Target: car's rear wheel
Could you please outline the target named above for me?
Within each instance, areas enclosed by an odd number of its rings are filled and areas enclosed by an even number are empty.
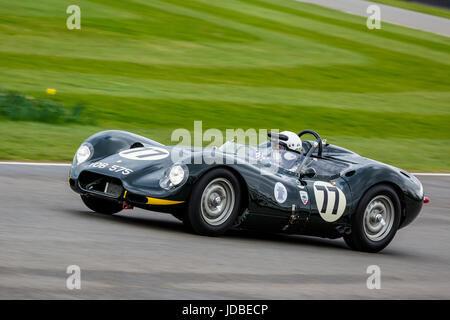
[[[114,201],[98,198],[87,195],[81,195],[81,198],[84,204],[90,209],[98,213],[111,215],[119,212],[123,209],[122,204]]]
[[[207,173],[197,182],[192,191],[189,202],[187,215],[185,223],[195,232],[202,235],[215,236],[222,234],[232,227],[240,211],[241,203],[241,196],[240,185],[238,180],[233,173],[228,170],[220,168],[211,171]]]
[[[401,214],[401,206],[399,198],[397,194],[393,188],[387,185],[377,185],[368,191],[362,198],[352,219],[352,230],[351,234],[343,236],[345,241],[349,247],[355,250],[369,252],[378,252],[385,248],[393,239],[399,226]]]

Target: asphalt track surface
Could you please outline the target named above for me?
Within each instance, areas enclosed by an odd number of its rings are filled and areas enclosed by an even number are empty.
[[[188,233],[180,222],[170,216],[137,209],[129,210],[114,216],[105,216],[91,212],[83,205],[78,195],[71,191],[67,183],[68,166],[31,166],[0,164],[0,299],[238,299],[276,299],[431,298],[450,298],[450,177],[421,176],[425,191],[431,201],[412,225],[400,231],[389,247],[377,255],[350,251],[341,240],[330,240],[310,237],[270,234],[242,231],[232,231],[219,238],[203,237]],[[66,267],[77,264],[81,269],[81,290],[66,289]],[[381,289],[367,290],[368,265],[378,265],[381,270]]]
[[[357,0],[295,0],[297,1],[310,3],[361,16],[368,17],[367,8],[371,5],[376,5],[380,8],[381,18],[381,22],[387,22],[411,28],[443,35],[449,37],[450,35],[450,20],[445,18],[399,8],[369,1]]]

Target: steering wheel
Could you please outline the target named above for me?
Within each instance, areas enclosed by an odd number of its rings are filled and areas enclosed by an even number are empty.
[[[322,157],[322,153],[323,147],[322,140],[318,133],[312,130],[304,130],[297,134],[301,138],[303,135],[308,134],[312,134],[316,139],[316,143],[313,144],[311,148],[312,148],[312,152],[309,152],[308,151],[309,156],[317,147],[318,145],[318,156],[321,157]]]
[[[315,136],[316,140],[308,151],[303,160],[296,170],[296,174],[300,176],[301,178],[301,175],[306,169],[305,165],[316,148],[319,147],[318,154],[319,157],[323,156],[322,155],[322,148],[323,150],[322,144],[322,140],[320,136],[315,131],[311,130],[303,130],[298,134],[299,138],[305,134],[311,134]]]

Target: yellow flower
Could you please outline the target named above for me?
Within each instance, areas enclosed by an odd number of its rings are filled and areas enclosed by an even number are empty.
[[[52,95],[56,94],[56,90],[51,88],[47,88],[46,91],[46,93]]]

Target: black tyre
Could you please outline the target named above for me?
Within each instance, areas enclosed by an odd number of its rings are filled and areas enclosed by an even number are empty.
[[[377,185],[367,191],[365,195],[362,197],[358,206],[356,212],[352,218],[352,233],[344,236],[344,240],[349,247],[354,250],[374,253],[382,250],[391,242],[395,235],[400,222],[401,212],[401,206],[399,198],[397,194],[393,188],[387,185]]]
[[[122,204],[114,201],[102,199],[90,196],[85,195],[81,195],[81,198],[84,204],[90,209],[98,213],[111,215],[119,212],[123,209]]]
[[[228,170],[220,168],[211,171],[207,173],[197,182],[192,191],[189,202],[187,215],[183,222],[196,233],[203,235],[213,236],[217,236],[222,234],[232,227],[235,220],[240,212],[241,202],[241,194],[240,185],[238,180],[233,173]]]

